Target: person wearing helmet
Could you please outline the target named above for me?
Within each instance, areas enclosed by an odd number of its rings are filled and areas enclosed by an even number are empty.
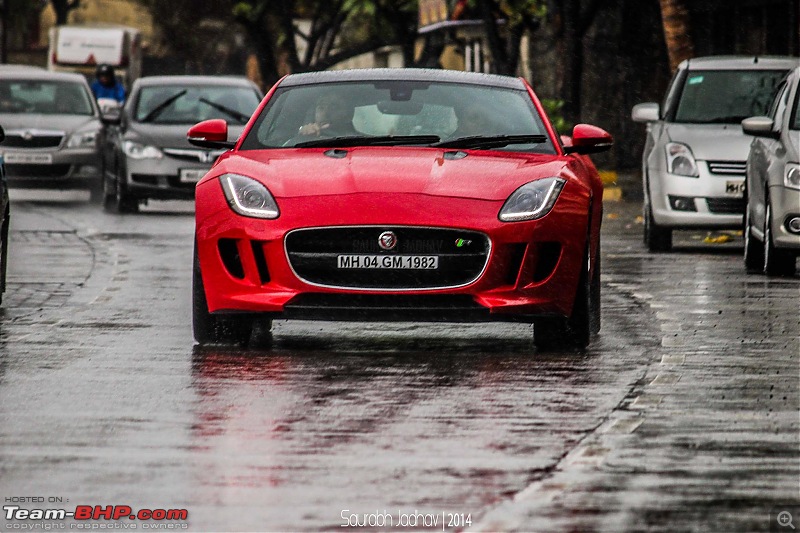
[[[106,64],[100,64],[96,70],[96,80],[91,84],[91,89],[96,99],[112,99],[116,101],[121,105],[125,99],[125,89],[116,79],[113,67]]]

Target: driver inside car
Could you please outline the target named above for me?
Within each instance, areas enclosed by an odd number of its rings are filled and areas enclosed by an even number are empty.
[[[358,131],[353,127],[354,108],[337,95],[326,95],[319,98],[315,107],[314,122],[306,124],[300,127],[299,134],[303,136],[314,137],[324,136],[329,137],[338,137],[359,135]]]

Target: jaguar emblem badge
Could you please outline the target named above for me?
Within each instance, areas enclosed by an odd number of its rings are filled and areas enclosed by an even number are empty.
[[[26,131],[22,134],[22,138],[26,141],[31,141],[33,138],[33,133],[30,131]]]
[[[395,233],[391,231],[386,231],[381,233],[378,239],[378,243],[380,247],[384,250],[391,250],[395,248],[398,241],[397,237]]]

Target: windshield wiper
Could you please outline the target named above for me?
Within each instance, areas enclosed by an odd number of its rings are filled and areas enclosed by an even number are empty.
[[[374,146],[411,145],[419,144],[430,145],[439,141],[441,137],[434,135],[419,135],[397,136],[388,135],[386,136],[350,136],[336,137],[325,139],[317,139],[296,143],[293,147],[300,148],[325,147],[335,148],[338,147]]]
[[[185,89],[184,89],[171,96],[159,104],[148,113],[140,122],[144,123],[152,121],[156,118],[168,107],[179,98],[189,92]]]
[[[243,124],[244,124],[248,121],[250,117],[236,110],[227,107],[223,105],[209,100],[202,97],[197,100],[208,105],[215,109],[216,109],[236,120]]]
[[[438,143],[432,145],[432,147],[445,148],[462,148],[467,149],[474,148],[483,149],[498,148],[513,144],[538,144],[546,142],[547,138],[545,135],[496,135],[494,136],[471,136],[458,138]]]

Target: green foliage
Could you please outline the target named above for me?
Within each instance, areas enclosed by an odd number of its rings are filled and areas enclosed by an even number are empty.
[[[554,127],[555,127],[558,133],[564,135],[570,135],[574,125],[566,120],[563,115],[564,101],[559,99],[542,99],[541,102]]]

